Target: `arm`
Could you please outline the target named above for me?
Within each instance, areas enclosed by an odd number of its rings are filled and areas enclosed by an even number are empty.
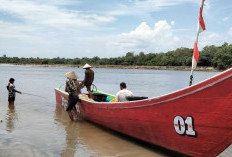
[[[21,94],[23,93],[15,89],[15,86],[13,84],[9,83],[9,89],[7,90],[13,90],[11,91],[16,92]]]
[[[74,80],[76,81],[74,82],[76,87],[77,92],[79,95],[81,87],[78,80]]]
[[[6,87],[9,92],[10,83],[8,83],[8,85]]]
[[[14,91],[20,94],[21,94],[23,93],[17,90],[15,88]]]
[[[67,87],[67,82],[65,85],[65,92],[68,92]]]

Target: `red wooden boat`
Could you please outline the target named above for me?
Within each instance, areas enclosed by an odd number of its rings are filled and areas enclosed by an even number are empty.
[[[172,93],[162,96],[148,99],[125,102],[99,102],[99,94],[95,91],[98,95],[98,101],[83,98],[81,105],[78,109],[83,117],[88,120],[106,127],[156,145],[192,156],[216,156],[225,150],[229,146],[232,144],[232,67],[230,69],[211,78],[194,85]],[[55,89],[57,104],[67,105],[68,94],[59,89]]]

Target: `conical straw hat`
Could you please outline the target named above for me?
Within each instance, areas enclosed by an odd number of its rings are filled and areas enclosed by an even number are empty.
[[[67,77],[71,79],[77,79],[78,77],[75,73],[74,71],[69,71],[71,72],[68,72],[64,75]]]
[[[91,68],[91,66],[90,65],[86,63],[83,68],[84,69]]]

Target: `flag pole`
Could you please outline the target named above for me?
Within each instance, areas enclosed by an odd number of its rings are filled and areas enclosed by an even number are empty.
[[[190,79],[189,86],[191,86],[193,81],[193,70],[192,68],[190,75]]]
[[[198,43],[198,38],[200,33],[205,30],[205,25],[204,20],[202,16],[202,14],[204,3],[205,0],[202,0],[202,3],[200,9],[198,24],[198,28],[196,38],[194,45],[194,47],[192,59],[192,67],[190,75],[190,79],[189,86],[191,86],[193,81],[193,72],[195,68],[196,70],[197,63],[199,58]]]

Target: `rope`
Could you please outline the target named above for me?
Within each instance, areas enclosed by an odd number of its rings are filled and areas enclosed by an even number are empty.
[[[64,83],[65,84],[61,84],[59,87],[59,89],[62,89],[60,88],[66,84]]]
[[[48,98],[37,95],[28,93],[21,93],[23,94],[33,96],[39,97],[45,99],[46,99]]]
[[[92,91],[95,89],[96,92],[97,90],[97,89],[96,85],[92,84],[91,86],[92,88],[91,92]]]

